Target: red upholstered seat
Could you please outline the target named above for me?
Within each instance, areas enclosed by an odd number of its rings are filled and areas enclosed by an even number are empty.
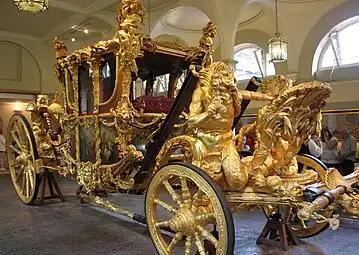
[[[132,103],[135,109],[139,111],[143,110],[144,113],[163,113],[168,114],[175,100],[174,98],[160,97],[148,96],[144,95],[137,98]]]

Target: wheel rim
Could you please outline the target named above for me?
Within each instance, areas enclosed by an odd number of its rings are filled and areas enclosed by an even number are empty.
[[[38,175],[36,172],[35,162],[38,157],[33,135],[30,130],[30,126],[24,116],[14,115],[9,122],[7,136],[7,152],[10,171],[11,176],[14,188],[21,201],[27,204],[31,204],[36,198],[38,190]]]
[[[289,221],[291,229],[297,237],[301,238],[305,238],[309,237],[314,236],[325,230],[329,225],[326,221],[317,221],[313,219],[306,221],[300,220],[296,215],[296,209],[293,207],[293,211],[290,216]],[[308,155],[302,154],[296,156],[297,162],[303,165],[303,170],[314,169],[320,176],[328,169],[322,162],[315,158]],[[274,214],[279,209],[275,206],[264,206],[263,211],[268,219]],[[334,211],[329,208],[324,211],[320,211],[317,213],[327,218],[332,217]]]
[[[293,212],[291,219],[291,227],[298,237],[303,238],[310,237],[318,234],[326,229],[330,225],[326,222],[320,221],[319,222],[313,219],[305,222],[299,219],[295,216],[297,212]],[[308,155],[302,154],[296,156],[297,162],[303,164],[303,169],[311,169],[317,172],[319,176],[323,176],[323,174],[328,169],[326,165],[315,157]],[[324,211],[320,211],[317,213],[327,218],[332,217],[334,211],[329,208]]]
[[[172,254],[175,250],[184,246],[184,254],[193,254],[194,251],[200,254],[232,254],[234,239],[234,232],[231,237],[227,234],[234,229],[232,215],[224,210],[224,197],[218,196],[219,191],[214,189],[210,178],[204,178],[203,175],[192,169],[181,164],[171,164],[160,169],[154,176],[149,185],[146,196],[146,213],[148,228],[152,239],[160,255],[161,254]],[[166,241],[160,229],[166,228],[175,233],[173,238]],[[180,190],[175,191],[170,183],[175,177],[180,184]],[[167,218],[160,213],[161,209],[171,215]],[[210,231],[214,225],[218,232]],[[205,249],[208,245],[213,248],[211,250]],[[164,221],[158,218],[166,218]]]
[[[314,219],[311,219],[307,221],[304,221],[300,219],[296,216],[296,212],[292,212],[290,223],[292,231],[300,238],[305,238],[317,235],[318,234],[325,230],[329,225],[326,221],[320,220],[322,221],[318,221]],[[333,210],[330,209],[326,209],[328,210],[316,212],[319,214],[325,217],[326,218],[331,218],[333,214]]]
[[[307,220],[309,221],[304,221],[300,219],[296,216],[297,210],[293,208],[293,210],[290,215],[289,218],[289,224],[292,231],[298,238],[306,238],[314,236],[320,233],[326,229],[329,225],[328,223],[322,220],[317,221],[313,219]],[[267,219],[270,219],[272,215],[278,211],[278,208],[275,206],[263,206],[262,208],[265,215],[266,215]],[[328,209],[324,211],[319,211],[318,213],[326,218],[330,218],[333,214],[333,210],[329,209]]]

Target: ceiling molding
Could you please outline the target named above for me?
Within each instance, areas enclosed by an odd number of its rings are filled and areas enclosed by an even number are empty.
[[[167,1],[167,3],[164,3],[155,7],[147,9],[150,11],[155,11],[166,7],[178,1],[179,0],[171,0]],[[145,2],[149,3],[147,2],[151,0],[148,0],[146,1]],[[149,7],[151,7],[150,5]]]
[[[93,16],[99,18],[108,24],[109,28],[95,36],[87,36],[86,38],[90,40],[97,37],[101,36],[109,31],[116,24],[113,19],[111,23],[108,19],[101,17],[101,15],[97,15],[105,8],[113,4],[119,0],[106,0],[108,1],[98,0],[94,1],[89,7],[85,9],[74,5],[57,0],[52,0],[50,7],[52,6],[60,9],[67,10],[74,12],[74,15],[69,18],[70,19],[65,20],[42,37],[42,41],[46,42],[52,40],[56,37],[60,37],[70,32],[72,26],[77,26],[80,24],[85,22],[89,17],[89,16]]]
[[[50,7],[48,8],[55,7],[63,10],[70,11],[75,13],[79,13],[86,14],[88,12],[87,10],[78,6],[63,2],[55,0],[52,0],[50,3]]]
[[[156,6],[152,7],[150,5],[150,8],[146,7],[147,6],[149,1],[152,1],[150,0],[143,0],[145,7],[146,10],[149,11],[156,11],[167,7],[179,1],[180,0],[168,0],[165,2]],[[117,7],[112,7],[110,8],[114,10],[113,11],[109,10],[104,10],[105,12],[112,13],[117,13]],[[108,6],[110,6],[109,4]]]
[[[265,12],[265,9],[262,5],[261,8],[257,14],[250,18],[244,21],[240,22],[239,23],[237,27],[238,29],[244,26],[252,23],[257,20],[263,16]]]
[[[161,23],[165,28],[176,31],[186,33],[202,33],[202,29],[192,29],[194,30],[188,29],[183,29],[174,27],[166,23],[165,19],[164,19],[165,17],[165,16],[161,18]],[[206,25],[202,26],[205,27],[205,26]]]
[[[8,40],[12,38],[14,39],[27,40],[39,42],[42,42],[42,40],[36,37],[28,35],[16,33],[5,31],[1,31],[0,29],[0,39],[2,42],[2,37],[6,38],[6,40]]]

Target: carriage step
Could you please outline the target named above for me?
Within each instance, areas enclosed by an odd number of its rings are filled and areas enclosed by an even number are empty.
[[[297,239],[295,235],[291,230],[288,222],[285,221],[280,218],[273,218],[268,220],[265,226],[258,239],[257,240],[257,245],[263,244],[277,247],[281,248],[285,250],[288,250],[290,244],[293,245],[298,245]]]

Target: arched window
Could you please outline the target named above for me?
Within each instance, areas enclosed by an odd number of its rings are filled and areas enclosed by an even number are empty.
[[[359,16],[350,19],[339,24],[330,31],[327,36],[323,39],[322,43],[322,49],[319,55],[317,70],[321,70],[330,69],[337,67],[343,67],[350,66],[359,65]]]
[[[238,63],[236,65],[235,76],[237,80],[248,80],[254,76],[261,77],[265,77],[275,75],[275,69],[274,64],[269,62],[269,55],[265,53],[265,51],[258,46],[254,44],[242,44],[235,47],[235,51],[234,58]]]

